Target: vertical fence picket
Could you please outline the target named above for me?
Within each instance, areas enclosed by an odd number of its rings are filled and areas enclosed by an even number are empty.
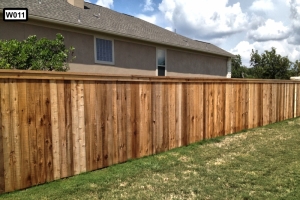
[[[299,117],[300,115],[300,84],[297,84],[297,117]]]
[[[4,79],[1,85],[1,103],[2,129],[3,153],[4,169],[4,171],[5,192],[7,192],[14,191],[13,167],[13,160],[12,160],[10,155],[12,151],[11,141],[11,137],[10,133],[11,127],[10,119],[11,115],[10,106],[10,98],[9,81],[8,79]]]
[[[60,135],[59,128],[58,109],[58,97],[57,86],[57,82],[53,80],[51,80],[50,83],[50,94],[51,100],[50,98],[51,106],[51,117],[52,131],[52,135],[53,155],[53,172],[54,180],[56,180],[60,178],[61,171],[60,162]]]
[[[176,104],[175,109],[176,109],[175,113],[176,117],[176,140],[176,147],[180,147],[182,142],[181,138],[182,134],[182,124],[181,126],[182,120],[181,116],[182,106],[182,83],[176,83],[176,87],[175,91],[176,95],[175,98]]]
[[[5,171],[4,165],[5,167],[4,156],[4,149],[5,147],[3,139],[3,135],[4,129],[3,131],[2,126],[3,106],[2,102],[3,102],[2,96],[4,91],[3,90],[4,86],[3,82],[5,81],[1,80],[0,81],[0,102],[1,100],[0,107],[0,194],[5,192]],[[24,182],[25,182],[23,177],[23,184],[22,183],[23,188],[26,187],[29,187],[30,185],[30,184],[27,186]],[[20,121],[22,121],[21,119]]]

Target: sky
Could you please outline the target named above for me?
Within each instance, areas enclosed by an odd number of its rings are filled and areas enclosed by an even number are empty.
[[[137,17],[166,29],[173,31],[190,38],[207,42],[214,44],[234,54],[241,54],[243,65],[250,67],[250,56],[252,49],[262,53],[266,50],[270,50],[273,46],[281,56],[287,56],[291,61],[300,60],[300,0],[222,0],[84,0],[99,5],[109,8],[118,12],[128,14]]]

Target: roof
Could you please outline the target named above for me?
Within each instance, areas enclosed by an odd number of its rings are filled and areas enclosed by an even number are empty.
[[[2,8],[28,8],[29,12],[29,18],[36,19],[45,20],[49,22],[58,23],[92,30],[96,30],[100,32],[151,42],[192,50],[200,51],[228,57],[233,57],[234,55],[212,44],[191,39],[175,33],[135,17],[117,12],[110,9],[86,2],[84,3],[85,9],[80,8],[73,6],[66,1],[68,0],[0,0],[0,12],[3,12]]]

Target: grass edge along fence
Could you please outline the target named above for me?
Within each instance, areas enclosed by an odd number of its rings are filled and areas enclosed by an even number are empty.
[[[8,192],[36,185],[85,172],[95,170],[132,159],[154,154],[199,141],[240,131],[300,116],[300,82],[287,80],[261,80],[163,77],[128,76],[51,72],[0,70],[0,126],[0,193]]]

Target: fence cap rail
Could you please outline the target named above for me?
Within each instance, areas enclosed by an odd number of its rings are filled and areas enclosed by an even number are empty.
[[[77,80],[104,81],[137,82],[173,82],[178,83],[191,82],[195,82],[222,83],[220,82],[229,83],[279,83],[277,84],[284,83],[299,83],[299,80],[292,80],[258,79],[239,79],[233,78],[201,77],[185,77],[167,76],[163,77],[153,76],[131,75],[119,75],[107,74],[91,73],[69,72],[42,71],[24,70],[10,70],[0,69],[0,79],[37,79],[42,80],[40,79],[53,80]]]

